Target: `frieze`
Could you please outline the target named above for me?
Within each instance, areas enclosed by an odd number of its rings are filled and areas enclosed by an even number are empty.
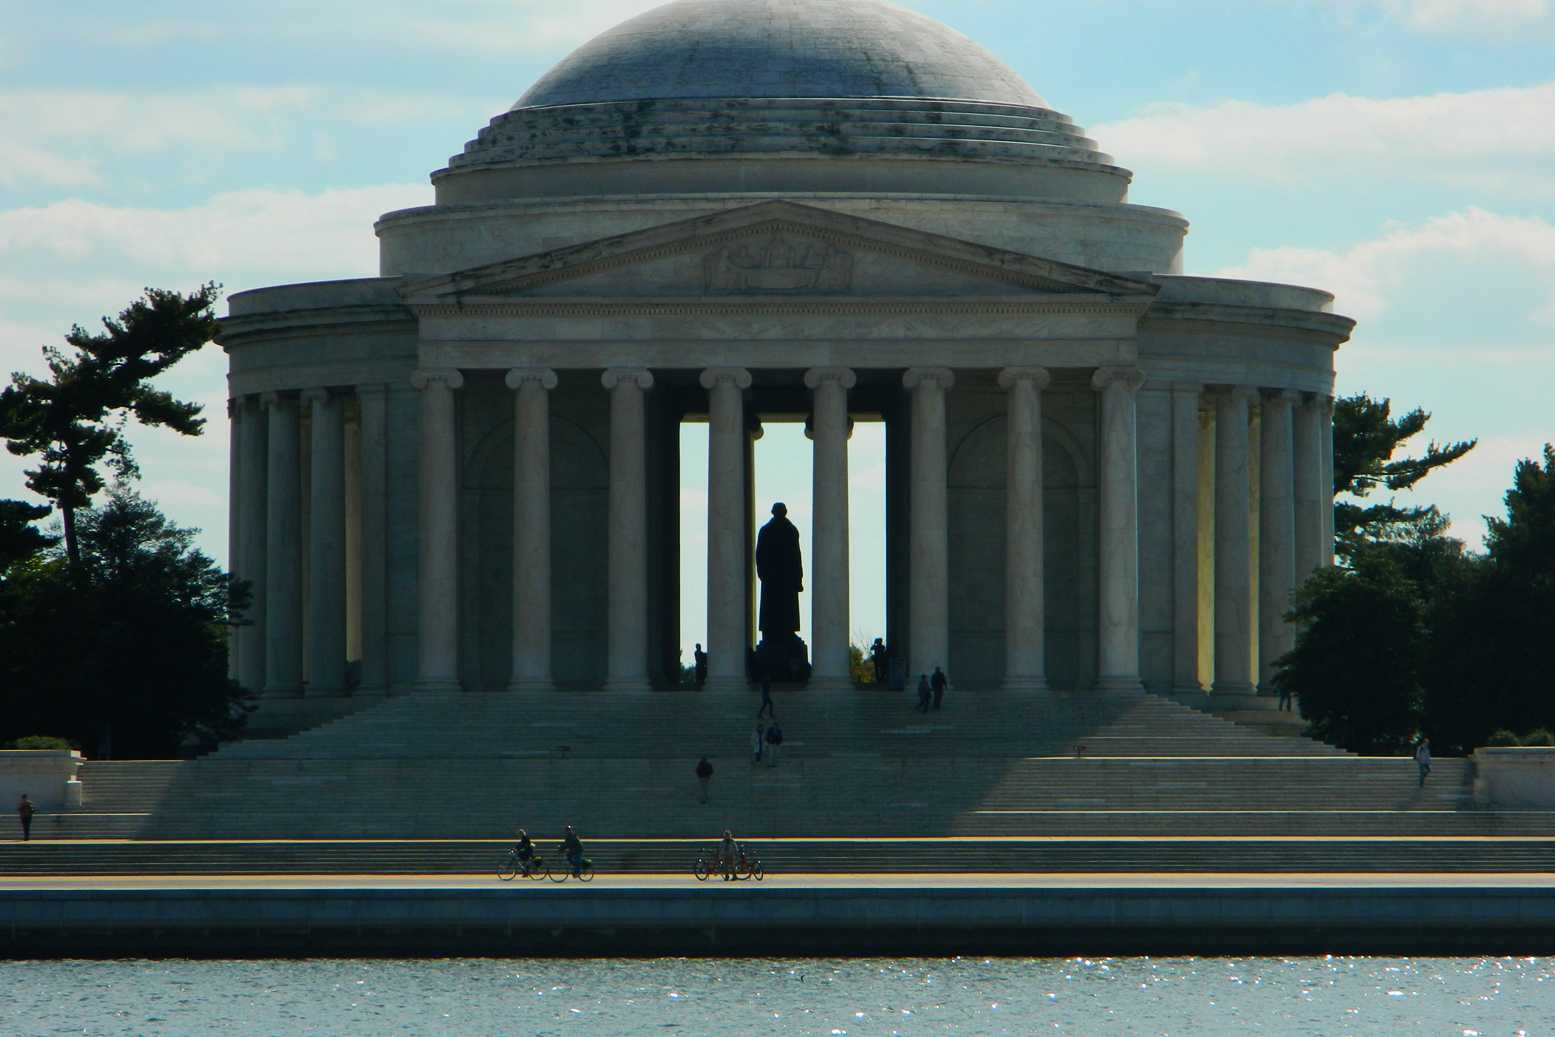
[[[1102,316],[1138,316],[1148,308],[1148,300],[1074,302],[1061,300],[861,300],[755,297],[712,302],[689,300],[683,302],[505,301],[411,304],[419,318],[512,318],[715,317],[754,315],[835,315],[928,316],[951,315],[1015,317],[1045,315]]]

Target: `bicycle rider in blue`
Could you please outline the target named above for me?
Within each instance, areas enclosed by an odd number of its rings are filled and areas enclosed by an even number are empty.
[[[562,843],[562,852],[570,867],[573,877],[579,877],[583,859],[583,849],[582,844],[571,825],[567,825]]]

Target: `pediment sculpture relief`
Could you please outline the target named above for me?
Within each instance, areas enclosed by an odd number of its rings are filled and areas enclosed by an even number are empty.
[[[776,293],[844,290],[851,286],[853,257],[848,251],[824,241],[796,237],[775,232],[764,236],[731,242],[707,254],[703,260],[705,288],[709,293]]]

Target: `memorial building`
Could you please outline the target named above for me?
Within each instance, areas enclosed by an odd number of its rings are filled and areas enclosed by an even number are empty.
[[[380,277],[266,287],[234,294],[219,337],[230,358],[232,570],[254,584],[254,614],[237,636],[233,674],[262,695],[261,714],[402,691],[668,687],[679,679],[679,427],[704,421],[708,438],[708,694],[742,691],[755,634],[753,542],[771,502],[751,497],[752,452],[762,419],[806,420],[813,447],[813,529],[800,529],[812,612],[801,617],[816,689],[849,684],[848,443],[853,419],[885,422],[886,639],[914,675],[942,664],[961,687],[1123,689],[1253,695],[1292,640],[1281,613],[1300,578],[1331,561],[1333,353],[1354,328],[1320,289],[1185,275],[1185,217],[1127,201],[1131,174],[986,49],[927,17],[872,0],[677,0],[606,31],[555,66],[432,175],[436,203],[379,218]]]

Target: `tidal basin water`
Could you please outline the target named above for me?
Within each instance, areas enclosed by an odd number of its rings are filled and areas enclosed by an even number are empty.
[[[1094,1035],[1381,1035],[1420,1034],[1497,1037],[1555,1034],[1555,958],[1336,958],[890,959],[421,960],[17,962],[0,965],[0,1035],[300,1035],[644,1035],[984,1035],[1079,1034]]]

